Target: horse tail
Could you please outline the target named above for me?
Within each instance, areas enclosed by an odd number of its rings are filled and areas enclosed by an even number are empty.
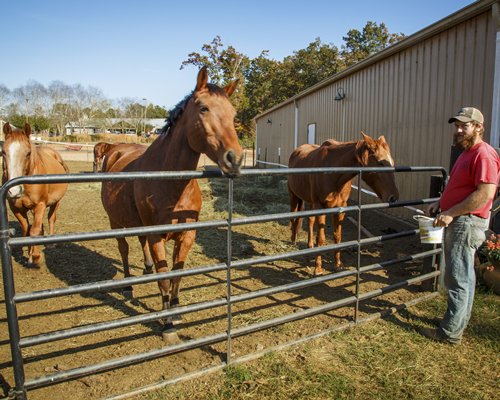
[[[290,206],[290,212],[298,212],[304,210],[304,202],[299,196],[295,195],[289,186]],[[290,219],[291,236],[291,240],[294,244],[296,242],[297,236],[300,231],[302,224],[302,217]]]

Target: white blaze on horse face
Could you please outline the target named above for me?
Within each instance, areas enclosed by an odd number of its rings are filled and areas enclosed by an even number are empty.
[[[386,156],[388,157],[388,161],[391,167],[394,167],[394,161],[391,155],[389,154]]]
[[[24,160],[24,155],[22,151],[21,143],[13,142],[9,147],[9,156],[7,160],[7,177],[9,180],[23,175],[23,171],[22,168]],[[8,197],[13,198],[19,197],[22,193],[22,185],[18,185],[9,189],[8,193]]]

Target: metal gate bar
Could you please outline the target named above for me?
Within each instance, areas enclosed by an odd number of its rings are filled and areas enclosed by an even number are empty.
[[[206,302],[177,307],[174,309],[164,310],[116,320],[90,324],[88,325],[21,338],[20,343],[21,348],[33,346],[70,338],[99,332],[114,329],[156,321],[160,319],[174,316],[187,314],[220,307],[227,305],[227,299],[219,299]],[[230,302],[232,304],[297,289],[301,289],[358,274],[357,270],[350,270],[332,274],[330,274],[305,280],[258,290],[251,292],[233,296]],[[435,249],[405,257],[386,261],[370,265],[360,268],[360,273],[364,273],[409,261],[432,256],[441,252],[441,249]]]
[[[316,251],[308,251],[292,252],[245,261],[240,263],[231,261],[231,232],[232,226],[269,221],[277,215],[246,218],[232,220],[232,178],[229,185],[230,215],[227,221],[217,221],[209,223],[202,223],[122,229],[107,231],[32,238],[10,238],[8,226],[6,203],[7,192],[11,187],[22,184],[45,183],[124,181],[140,179],[152,180],[165,179],[196,179],[222,176],[220,171],[180,171],[176,172],[154,172],[42,175],[15,178],[5,183],[0,189],[1,212],[0,219],[0,248],[7,317],[14,373],[15,387],[9,395],[18,399],[27,399],[26,390],[44,386],[111,369],[182,351],[195,343],[195,347],[228,340],[227,360],[230,361],[231,338],[240,336],[279,324],[314,315],[352,303],[357,304],[360,300],[380,295],[439,275],[437,271],[414,278],[380,289],[307,310],[288,316],[280,317],[247,327],[237,329],[231,332],[231,317],[230,308],[234,300],[245,301],[235,296],[231,299],[230,286],[230,273],[232,268],[239,268],[268,260],[277,259],[281,256],[315,254],[342,248],[346,246],[325,246]],[[54,340],[58,333],[50,333],[21,339],[20,334],[16,303],[60,296],[71,293],[81,293],[124,286],[131,283],[142,283],[164,279],[175,274],[159,274],[150,280],[131,278],[115,286],[109,282],[84,285],[74,288],[65,288],[15,295],[11,253],[11,247],[20,246],[90,240],[143,235],[150,233],[169,232],[191,229],[201,229],[215,226],[228,228],[228,261],[224,265],[207,267],[216,270],[222,266],[227,269],[227,298],[220,303],[228,307],[228,332],[203,338],[162,349],[109,361],[91,366],[61,372],[47,376],[25,381],[21,345],[24,347]],[[354,173],[360,177],[363,172],[381,172],[440,171],[446,179],[446,171],[441,167],[375,167],[373,168],[332,168],[248,170],[241,171],[243,176],[255,176],[345,172]],[[391,208],[401,206],[404,202],[361,206],[359,197],[358,206],[351,208],[358,211],[358,226],[360,226],[361,209]],[[81,334],[87,327],[79,327],[64,331],[58,335],[71,337]],[[326,214],[347,211],[348,206],[337,210],[318,210],[316,214]],[[144,317],[170,315],[175,315],[177,311],[152,313]],[[107,322],[106,330],[117,327],[123,320]],[[299,217],[302,213],[282,213],[281,218]],[[409,203],[414,204],[425,204],[436,199],[420,199]],[[358,235],[358,240],[353,243],[358,247],[358,258],[362,240],[371,243]],[[358,262],[356,274],[360,276],[361,268]],[[196,306],[183,307],[183,312],[194,312],[187,308]],[[386,239],[391,235],[383,235],[378,240]],[[256,292],[255,297],[265,294]],[[382,268],[378,265],[374,268]]]
[[[42,387],[85,376],[92,374],[103,372],[172,354],[178,353],[200,347],[221,342],[228,339],[230,335],[226,332],[222,332],[217,334],[198,339],[194,339],[178,344],[150,351],[127,356],[88,366],[66,370],[31,380],[25,382],[26,389],[30,389]],[[231,337],[236,338],[290,322],[310,317],[330,311],[356,303],[358,300],[358,296],[351,296],[346,298],[322,305],[271,319],[251,325],[239,328],[233,330]],[[439,271],[429,273],[391,285],[362,294],[359,297],[361,301],[389,293],[398,289],[412,285],[439,276]]]

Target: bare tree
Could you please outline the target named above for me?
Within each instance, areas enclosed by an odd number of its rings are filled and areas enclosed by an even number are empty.
[[[5,117],[7,114],[7,110],[6,108],[8,103],[10,99],[11,93],[9,89],[4,85],[0,83],[0,117]]]

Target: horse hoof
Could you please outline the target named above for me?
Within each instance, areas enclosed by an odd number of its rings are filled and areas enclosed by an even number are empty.
[[[40,269],[41,267],[39,263],[31,262],[33,261],[28,261],[26,265],[26,268],[33,269]]]
[[[167,344],[176,344],[181,342],[181,341],[177,333],[175,332],[169,332],[171,333],[166,332],[162,332],[162,338],[164,343]]]
[[[343,265],[339,265],[341,266],[335,266],[334,268],[334,272],[340,272],[344,270],[345,269]]]
[[[173,315],[171,318],[173,324],[176,325],[182,322],[183,320],[182,315],[178,314],[177,315]]]
[[[155,271],[153,271],[153,266],[145,266],[145,269],[143,271],[143,275],[151,274]]]
[[[165,324],[162,330],[162,337],[164,342],[168,344],[173,344],[178,343],[180,342],[180,338],[178,336],[177,331],[173,324],[170,321],[169,323],[165,323]]]
[[[314,272],[314,276],[320,276],[324,274],[326,272],[321,268],[317,269],[315,269]]]
[[[33,268],[38,268],[42,261],[42,255],[40,254],[38,255],[33,255],[29,258],[28,263],[28,265],[33,264],[38,266]]]

